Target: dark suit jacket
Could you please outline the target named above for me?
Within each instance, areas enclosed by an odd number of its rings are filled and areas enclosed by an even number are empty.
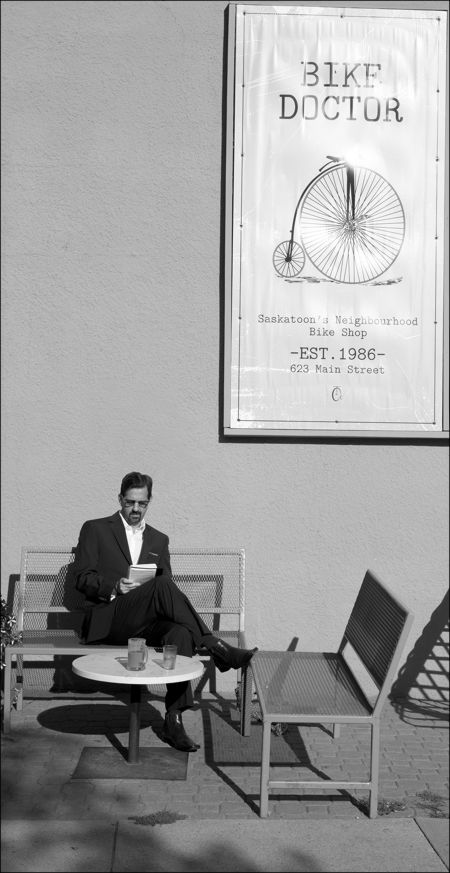
[[[109,634],[114,611],[114,601],[109,601],[115,584],[122,577],[127,577],[129,567],[132,562],[124,526],[119,512],[109,517],[86,521],[81,529],[73,567],[76,588],[84,593],[86,598],[87,615],[82,634],[90,642],[103,639]],[[157,563],[157,575],[165,574],[172,577],[169,549],[169,539],[167,535],[146,524],[143,536],[143,541],[138,563]]]

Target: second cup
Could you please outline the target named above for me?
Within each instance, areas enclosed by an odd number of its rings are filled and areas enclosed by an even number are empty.
[[[163,645],[163,667],[168,670],[171,670],[175,668],[177,652],[177,645]]]

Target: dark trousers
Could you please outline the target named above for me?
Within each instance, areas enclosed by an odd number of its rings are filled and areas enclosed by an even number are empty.
[[[179,654],[191,657],[196,649],[214,642],[215,638],[187,598],[168,576],[158,576],[125,595],[118,595],[114,601],[114,614],[109,634],[102,642],[125,647],[130,636],[143,636],[149,646],[160,646],[168,643],[177,645]],[[192,685],[188,681],[168,684],[165,700],[166,711],[183,710],[193,705]]]

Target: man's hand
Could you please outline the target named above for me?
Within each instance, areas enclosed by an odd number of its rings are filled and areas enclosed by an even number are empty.
[[[139,582],[131,581],[126,578],[122,577],[119,581],[118,586],[118,592],[123,595],[128,593],[135,588],[139,587]]]

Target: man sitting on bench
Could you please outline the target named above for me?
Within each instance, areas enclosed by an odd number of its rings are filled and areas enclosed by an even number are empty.
[[[149,475],[131,471],[123,478],[119,495],[120,510],[108,517],[86,521],[81,528],[74,563],[75,586],[85,594],[86,613],[82,634],[88,644],[100,642],[117,646],[126,646],[130,637],[143,636],[149,646],[176,644],[180,655],[191,657],[198,648],[207,648],[220,672],[245,667],[257,649],[247,650],[231,646],[211,633],[188,599],[173,582],[170,561],[168,536],[145,523],[144,518],[151,499],[153,482]],[[176,749],[189,752],[196,751],[199,747],[185,732],[182,720],[182,712],[194,704],[190,681],[168,684],[165,700],[166,709],[163,738]],[[130,564],[153,563],[157,565],[156,577],[142,584],[127,579]]]

